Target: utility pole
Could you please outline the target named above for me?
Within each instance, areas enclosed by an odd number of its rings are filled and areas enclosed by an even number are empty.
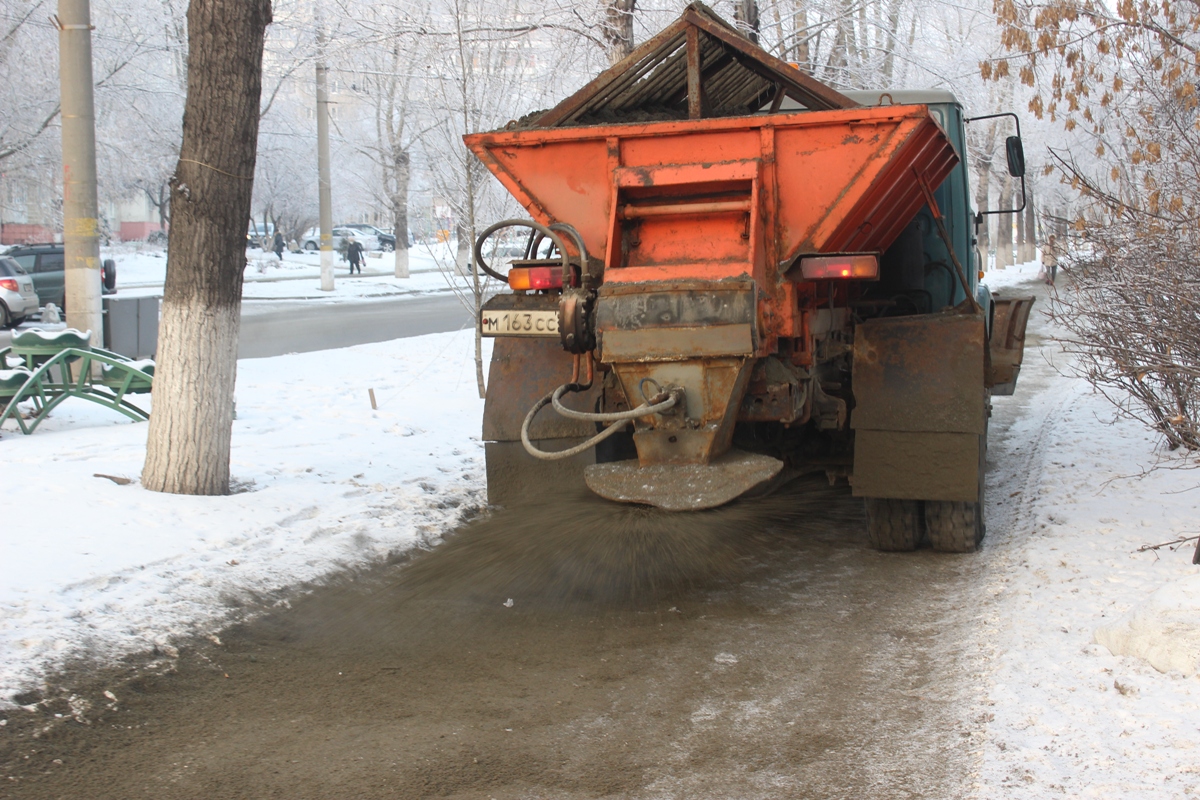
[[[93,344],[101,344],[103,340],[99,242],[91,31],[89,0],[59,0],[56,23],[60,33],[61,134],[63,158],[63,191],[66,319],[68,325],[81,331],[91,331]]]
[[[329,137],[329,104],[324,46],[325,42],[323,26],[318,19],[317,36],[319,59],[316,65],[316,83],[318,151],[320,248],[320,259],[321,291],[334,291],[332,235],[331,180]]]

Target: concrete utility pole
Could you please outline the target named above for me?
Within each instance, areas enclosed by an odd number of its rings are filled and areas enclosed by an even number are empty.
[[[332,235],[331,184],[330,163],[327,70],[324,61],[324,37],[323,28],[318,21],[317,39],[320,58],[316,65],[317,124],[318,140],[319,202],[321,291],[334,291]]]
[[[91,331],[93,344],[100,345],[103,340],[99,243],[91,32],[89,0],[59,0],[57,23],[60,33],[61,132],[63,159],[63,188],[66,320],[70,327],[83,331]]]

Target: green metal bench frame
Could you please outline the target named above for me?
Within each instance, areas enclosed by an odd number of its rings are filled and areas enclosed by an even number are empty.
[[[97,348],[60,347],[48,342],[43,344],[0,348],[0,369],[6,368],[8,355],[21,357],[31,373],[22,386],[9,397],[0,418],[0,425],[10,418],[15,419],[24,435],[31,434],[53,409],[69,397],[78,397],[117,411],[135,421],[149,420],[149,414],[127,399],[126,395],[148,393],[152,390],[153,376],[139,369],[134,362],[118,354]],[[18,409],[18,403],[31,399],[37,412],[30,421],[23,418]],[[103,377],[93,378],[94,370]],[[6,400],[5,395],[0,395],[0,402]]]

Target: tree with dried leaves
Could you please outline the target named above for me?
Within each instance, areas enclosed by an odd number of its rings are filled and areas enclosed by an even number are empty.
[[[259,121],[264,33],[273,13],[270,0],[191,0],[187,15],[189,44],[186,98],[180,156],[171,184],[172,224],[169,235],[170,252],[160,326],[153,412],[150,421],[142,484],[150,490],[183,494],[216,495],[229,493],[229,462],[242,286],[245,263],[245,232],[250,213]]]
[[[1200,214],[1200,4],[1122,0],[1113,6],[1094,0],[1071,0],[1046,4],[999,0],[995,6],[1010,57],[982,64],[983,77],[1002,77],[1014,72],[1035,90],[1029,108],[1038,116],[1056,120],[1087,143],[1086,153],[1054,151],[1055,167],[1086,205],[1074,224],[1078,241],[1072,258],[1067,259],[1074,285],[1054,304],[1054,314],[1074,334],[1068,346],[1079,355],[1082,374],[1124,411],[1162,432],[1170,448],[1200,449],[1198,430],[1200,399]]]

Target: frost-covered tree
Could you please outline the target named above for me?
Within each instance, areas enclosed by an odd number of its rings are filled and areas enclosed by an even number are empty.
[[[159,333],[154,412],[150,419],[142,484],[150,490],[183,494],[217,495],[229,492],[229,460],[245,245],[244,230],[250,212],[260,110],[263,39],[271,17],[271,0],[191,0],[188,12],[188,69],[182,145],[172,184],[173,223],[169,235],[170,253]]]
[[[1128,0],[1112,5],[1092,0],[1065,0],[1053,3],[1000,0],[995,7],[1010,58],[982,64],[985,77],[1002,77],[1014,72],[1032,91],[1029,110],[1076,134],[1075,147],[1054,151],[1056,170],[1080,196],[1081,209],[1074,226],[1081,245],[1069,261],[1074,286],[1056,305],[1055,312],[1073,335],[1069,346],[1079,353],[1082,372],[1122,410],[1159,430],[1172,448],[1200,449],[1200,342],[1196,321],[1200,312],[1200,135],[1200,4]]]

